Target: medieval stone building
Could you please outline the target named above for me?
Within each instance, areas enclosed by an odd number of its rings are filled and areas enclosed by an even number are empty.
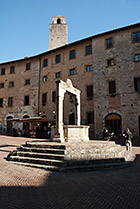
[[[49,43],[49,50],[41,54],[34,56],[8,62],[0,63],[0,132],[10,132],[13,128],[28,129],[36,128],[44,123],[44,131],[55,120],[56,104],[56,81],[61,79],[65,81],[68,77],[72,81],[73,85],[81,91],[81,124],[86,124],[90,125],[90,138],[101,138],[103,128],[106,127],[117,135],[122,132],[127,126],[131,129],[136,139],[139,140],[140,134],[140,23],[117,29],[83,39],[67,45],[67,25],[63,16],[55,16],[50,26]],[[75,124],[75,97],[70,94],[66,94],[64,104],[64,124]]]

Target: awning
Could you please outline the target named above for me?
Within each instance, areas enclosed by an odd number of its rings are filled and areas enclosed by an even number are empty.
[[[42,117],[31,117],[29,118],[25,118],[21,119],[17,118],[12,118],[6,120],[10,122],[15,122],[13,121],[18,122],[30,122],[28,123],[33,122],[53,122],[54,120],[53,119],[49,119],[45,117],[44,118]]]

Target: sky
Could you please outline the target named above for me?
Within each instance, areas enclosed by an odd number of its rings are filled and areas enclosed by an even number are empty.
[[[23,58],[27,56],[29,57],[38,54],[42,53],[48,50],[49,30],[49,26],[52,22],[52,17],[59,15],[65,16],[66,23],[68,24],[68,44],[84,38],[97,34],[118,28],[126,26],[140,22],[140,0],[0,0],[0,63]]]

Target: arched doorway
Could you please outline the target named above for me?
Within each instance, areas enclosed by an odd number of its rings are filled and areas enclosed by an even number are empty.
[[[69,118],[69,125],[75,125],[75,113],[70,113]]]
[[[122,131],[121,128],[121,117],[120,115],[115,113],[110,113],[112,114],[108,114],[105,118],[105,127],[109,130],[110,134],[111,132],[115,132],[113,133],[118,136],[121,132]]]

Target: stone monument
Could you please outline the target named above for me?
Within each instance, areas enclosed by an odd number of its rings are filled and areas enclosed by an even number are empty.
[[[57,97],[56,108],[56,133],[53,139],[53,141],[63,142],[68,141],[66,142],[75,141],[88,141],[89,139],[88,133],[89,131],[89,126],[84,125],[80,125],[80,90],[79,90],[74,87],[73,87],[72,83],[70,79],[66,79],[68,80],[65,82],[61,80],[57,81],[56,82]],[[76,96],[76,125],[64,125],[63,120],[63,105],[64,95],[67,91],[68,92]]]

